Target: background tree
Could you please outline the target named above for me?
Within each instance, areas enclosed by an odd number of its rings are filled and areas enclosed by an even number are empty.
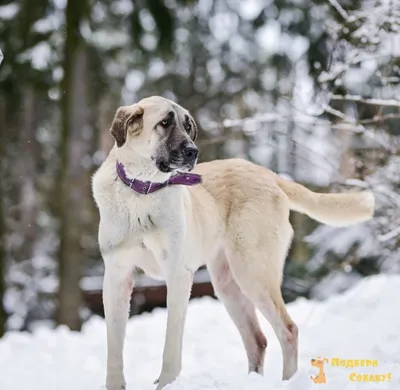
[[[60,160],[58,180],[56,185],[58,196],[57,208],[60,224],[60,241],[58,253],[59,265],[59,281],[58,323],[65,324],[74,330],[79,330],[81,323],[79,308],[81,308],[81,291],[79,287],[83,268],[85,251],[82,242],[85,226],[88,222],[85,216],[86,203],[90,197],[89,183],[90,177],[83,161],[88,156],[88,146],[91,139],[91,129],[89,125],[89,114],[87,86],[89,66],[88,50],[86,48],[86,43],[81,34],[81,26],[87,21],[89,10],[89,2],[84,0],[78,1],[68,0],[66,7],[66,28],[63,61],[63,80],[61,86],[63,93],[61,100],[61,112],[62,130],[60,144]]]
[[[312,282],[311,295],[324,298],[333,291],[341,292],[363,277],[381,272],[398,272],[400,255],[399,229],[400,179],[397,167],[399,162],[400,144],[398,121],[400,117],[399,90],[400,81],[398,64],[399,54],[397,41],[400,24],[400,12],[389,3],[380,1],[363,3],[359,9],[345,8],[333,1],[329,3],[335,19],[330,26],[330,35],[335,48],[332,54],[332,64],[328,71],[321,74],[319,80],[329,93],[325,96],[326,104],[322,109],[329,117],[334,118],[337,129],[347,136],[346,147],[342,151],[349,168],[347,173],[335,187],[356,186],[373,191],[376,197],[376,207],[375,218],[367,224],[336,231],[326,226],[321,226],[307,239],[315,247],[315,254],[306,268]]]
[[[6,255],[5,240],[6,236],[5,231],[5,227],[4,206],[2,201],[4,192],[3,176],[4,172],[3,168],[4,160],[4,152],[3,148],[4,142],[4,126],[0,126],[0,337],[2,337],[5,331],[6,327],[6,322],[7,318],[4,306],[3,298],[5,294],[6,286]],[[4,118],[3,105],[0,105],[0,121],[3,122]]]

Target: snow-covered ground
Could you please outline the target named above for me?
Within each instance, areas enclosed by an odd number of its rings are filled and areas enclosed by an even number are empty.
[[[324,389],[400,389],[400,306],[398,302],[400,277],[380,275],[363,280],[344,295],[333,297],[323,303],[301,299],[287,307],[300,328],[300,363],[298,373],[288,382],[281,382],[281,356],[277,341],[269,325],[262,319],[262,325],[267,335],[268,345],[264,377],[255,374],[247,375],[247,365],[243,348],[237,332],[220,303],[208,298],[192,301],[189,307],[184,344],[184,359],[182,376],[167,390],[230,389],[262,390],[285,389],[295,390]],[[20,333],[8,333],[0,342],[0,390],[100,390],[104,382],[105,364],[105,324],[101,318],[92,318],[84,327],[81,333],[70,332],[64,326],[54,330],[40,328],[32,334]],[[125,372],[129,390],[149,390],[155,388],[152,383],[159,373],[166,318],[166,310],[158,309],[152,313],[131,319],[128,326],[125,353]],[[329,362],[325,364],[326,384],[318,385],[313,383],[309,377],[317,375],[317,368],[310,366],[310,359],[318,356],[328,358]],[[359,367],[349,368],[332,366],[332,358],[368,360],[378,360],[378,367]],[[391,373],[391,380],[378,383],[350,381],[349,377],[351,373],[384,374]]]

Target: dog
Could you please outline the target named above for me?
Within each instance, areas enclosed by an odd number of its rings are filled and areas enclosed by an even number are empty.
[[[293,233],[289,218],[290,209],[301,212],[320,222],[336,226],[344,226],[369,220],[374,213],[374,196],[369,192],[341,194],[322,194],[313,192],[298,183],[287,181],[265,168],[237,158],[197,164],[198,150],[196,146],[197,126],[189,112],[176,103],[156,95],[144,99],[133,105],[119,107],[109,130],[115,141],[115,145],[92,179],[93,195],[100,214],[98,240],[105,267],[103,287],[103,299],[107,333],[107,367],[106,384],[107,390],[120,390],[126,387],[123,370],[123,346],[133,284],[132,278],[134,267],[140,268],[151,277],[165,280],[167,288],[167,322],[161,372],[156,383],[159,390],[175,380],[180,373],[182,364],[182,343],[186,314],[194,273],[201,266],[206,265],[215,291],[239,331],[247,355],[248,371],[263,374],[264,357],[267,343],[256,316],[256,308],[269,321],[281,345],[283,360],[283,380],[288,379],[297,371],[298,357],[298,328],[287,312],[281,293],[283,267]]]
[[[330,361],[326,358],[322,359],[318,356],[317,359],[311,359],[310,362],[311,365],[318,368],[319,370],[318,374],[315,376],[310,376],[310,379],[316,384],[326,384],[326,376],[324,370],[324,364]]]

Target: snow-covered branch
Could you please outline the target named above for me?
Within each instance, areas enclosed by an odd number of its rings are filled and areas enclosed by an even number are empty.
[[[258,115],[235,120],[227,119],[220,123],[211,123],[205,126],[206,131],[210,131],[220,129],[228,129],[238,127],[242,127],[245,132],[254,132],[256,126],[266,123],[285,123],[292,122],[297,124],[314,125],[327,125],[335,129],[340,128],[356,130],[360,132],[366,131],[362,124],[380,123],[390,119],[395,119],[400,118],[400,113],[393,113],[382,115],[377,115],[372,118],[368,118],[359,120],[346,115],[340,111],[335,109],[328,105],[324,106],[323,111],[332,115],[342,120],[341,124],[333,123],[326,119],[311,115],[289,115],[273,113],[267,113],[262,115]],[[219,143],[218,138],[217,137],[207,141],[211,143]],[[387,103],[388,106],[393,106],[394,104]],[[374,99],[377,101],[383,101],[385,100]]]
[[[383,99],[365,98],[361,96],[357,95],[332,95],[330,100],[338,100],[356,102],[371,105],[381,106],[396,107],[400,108],[400,101],[395,99]]]
[[[393,239],[400,235],[400,226],[398,226],[398,227],[387,233],[379,236],[378,239],[380,242],[384,243]]]
[[[333,9],[342,17],[344,21],[348,21],[349,19],[349,15],[344,9],[337,1],[338,0],[328,0],[328,2]]]

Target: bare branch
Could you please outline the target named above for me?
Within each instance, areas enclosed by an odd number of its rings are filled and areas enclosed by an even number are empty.
[[[399,101],[395,99],[375,99],[363,98],[362,96],[354,95],[332,95],[330,100],[339,100],[357,102],[370,105],[396,107],[400,108],[400,101]]]
[[[364,125],[381,123],[389,119],[395,119],[400,118],[400,113],[394,113],[358,120],[346,115],[340,111],[327,105],[323,108],[323,112],[329,113],[340,119],[340,123],[331,123],[329,120],[306,114],[290,116],[282,115],[278,113],[269,113],[241,119],[233,120],[225,120],[221,123],[212,122],[209,126],[205,126],[205,131],[211,131],[220,129],[235,128],[242,128],[239,132],[230,134],[227,136],[218,136],[203,140],[198,142],[203,146],[221,143],[231,139],[243,139],[243,135],[250,135],[255,131],[258,124],[269,123],[279,123],[292,122],[298,125],[316,126],[318,125],[331,127],[334,130],[345,130],[364,135],[372,140],[382,147],[389,150],[393,151],[395,146],[389,142],[386,142],[382,139],[377,139],[375,132],[364,127]],[[248,129],[253,126],[252,130]],[[274,129],[273,132],[278,133]]]
[[[391,151],[394,151],[394,146],[388,142],[385,142],[376,138],[376,133],[364,127],[363,124],[372,123],[376,123],[381,122],[387,118],[376,116],[375,118],[368,120],[364,120],[365,123],[356,120],[342,113],[341,111],[334,109],[327,104],[324,108],[325,112],[329,113],[335,116],[343,121],[343,122],[337,124],[332,126],[332,128],[339,128],[344,129],[358,133],[361,133],[383,147]]]
[[[199,141],[198,144],[201,148],[211,145],[215,144],[224,143],[231,140],[238,140],[242,139],[247,135],[242,131],[240,132],[236,132],[226,136],[216,137]],[[310,154],[312,154],[317,157],[323,160],[332,167],[337,167],[336,163],[330,160],[325,156],[319,153],[305,145],[293,139],[289,138],[289,142],[306,151]],[[278,131],[276,130],[272,130],[271,133],[279,134],[287,137],[288,135],[287,133]],[[265,144],[271,146],[276,147],[276,144],[269,142],[265,142]],[[294,155],[299,158],[306,160],[307,159],[293,153],[289,153],[290,155]]]
[[[379,115],[372,117],[374,118],[360,120],[359,123],[362,124],[368,124],[384,122],[384,121],[392,119],[400,119],[400,113],[391,113],[389,114],[388,114],[380,116]]]
[[[249,128],[249,125],[254,125],[266,123],[280,123],[293,122],[297,124],[314,125],[328,125],[332,124],[327,120],[311,115],[307,114],[295,115],[288,116],[283,114],[277,113],[267,113],[262,115],[258,115],[241,119],[232,120],[228,119],[225,120],[221,123],[213,122],[203,128],[207,131],[211,131],[219,129],[223,129],[239,127]],[[248,131],[244,130],[245,134]],[[250,133],[253,131],[249,131]]]

